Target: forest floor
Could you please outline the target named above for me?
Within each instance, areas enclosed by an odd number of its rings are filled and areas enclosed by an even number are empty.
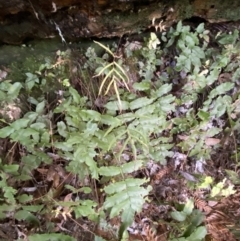
[[[126,38],[110,46],[103,45],[103,53],[97,55],[91,46],[85,53],[78,50],[57,51],[55,60],[48,60],[33,70],[25,71],[22,83],[18,81],[12,65],[2,67],[0,73],[1,126],[0,133],[1,180],[0,239],[5,240],[43,241],[48,240],[104,240],[191,241],[204,240],[229,241],[240,240],[240,134],[239,118],[240,114],[240,61],[239,34],[238,30],[226,31],[225,25],[215,25],[209,30],[202,24],[195,28],[179,24],[175,28],[157,34],[151,33],[148,39],[140,40]],[[121,202],[121,198],[126,194],[121,186],[125,181],[130,205],[125,199]],[[127,219],[124,215],[124,210],[134,211]]]

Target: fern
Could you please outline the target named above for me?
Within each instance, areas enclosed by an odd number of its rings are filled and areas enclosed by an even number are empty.
[[[5,199],[8,203],[12,205],[16,204],[15,195],[17,192],[18,191],[8,185],[7,182],[7,175],[1,171],[0,176],[2,180],[0,182],[0,188],[2,189],[3,193],[3,195]]]
[[[100,75],[105,75],[105,76],[102,81],[99,90],[99,96],[103,92],[103,88],[106,87],[105,96],[109,93],[111,87],[113,86],[118,102],[120,112],[122,109],[122,102],[121,102],[119,90],[118,85],[123,85],[129,92],[130,90],[128,86],[129,79],[125,71],[121,65],[116,61],[115,60],[117,57],[111,50],[102,44],[96,41],[93,41],[96,43],[107,51],[114,59],[113,63],[109,63],[104,66],[97,69],[97,72],[100,72],[94,77],[102,76]]]
[[[136,53],[129,49],[127,55],[134,58],[120,58],[108,48],[97,42],[106,52],[105,57],[98,57],[91,48],[87,53],[88,60],[81,75],[84,79],[78,78],[80,86],[91,92],[88,81],[94,70],[101,83],[94,90],[94,96],[98,87],[99,95],[112,93],[106,105],[101,105],[104,114],[88,108],[93,105],[94,100],[79,96],[78,91],[71,87],[67,76],[61,76],[71,59],[59,52],[57,62],[53,65],[48,64],[41,66],[35,74],[27,73],[27,78],[24,84],[18,82],[11,84],[7,81],[0,83],[0,100],[5,101],[14,101],[23,90],[28,92],[31,109],[20,119],[9,123],[2,121],[5,127],[0,130],[0,138],[9,138],[11,142],[15,142],[21,152],[20,164],[9,164],[7,158],[1,166],[0,185],[2,192],[0,212],[0,218],[6,218],[6,213],[13,213],[14,219],[23,222],[31,219],[39,225],[38,217],[44,218],[45,210],[54,209],[55,217],[69,219],[87,217],[89,221],[96,222],[100,225],[103,219],[110,232],[115,226],[114,217],[121,216],[121,225],[112,232],[115,237],[118,228],[118,240],[127,240],[127,228],[133,221],[136,213],[140,213],[151,189],[147,179],[138,179],[132,174],[144,169],[151,159],[157,167],[159,163],[166,165],[168,157],[175,164],[156,170],[152,181],[165,181],[178,167],[185,168],[186,163],[173,158],[173,152],[179,151],[190,162],[197,159],[209,159],[217,149],[211,142],[216,136],[220,136],[223,129],[219,124],[213,126],[213,119],[223,118],[227,112],[232,131],[239,129],[238,90],[233,99],[229,93],[234,93],[236,86],[234,82],[239,78],[239,69],[235,73],[232,81],[224,80],[216,87],[221,72],[233,72],[231,66],[226,70],[233,54],[225,50],[221,55],[212,57],[212,51],[206,49],[209,41],[202,24],[198,27],[197,32],[192,32],[189,27],[182,26],[181,21],[175,30],[169,31],[170,40],[164,49],[167,35],[161,35],[165,39],[158,48],[159,40],[155,34],[151,34],[151,38],[147,45],[139,48]],[[212,224],[223,215],[206,205],[205,201],[195,198],[195,206],[205,214],[193,209],[193,201],[188,201],[182,209],[180,205],[172,214],[172,232],[167,226],[165,236],[170,240],[202,240],[206,235],[207,229],[202,226],[204,215],[208,215],[206,220],[209,233],[218,228]],[[42,164],[45,170],[52,165],[53,158],[48,156],[49,150],[61,160],[53,163],[63,165],[69,175],[56,189],[67,188],[60,196],[53,195],[55,184],[40,197],[42,205],[34,205],[35,195],[19,194],[9,184],[14,178],[25,186],[25,181],[33,178],[36,169]],[[58,102],[53,116],[50,102],[44,97],[31,97],[31,92],[38,87],[43,91],[49,91],[46,84],[50,79],[63,85],[65,89],[58,92]],[[30,235],[28,240],[76,240],[66,235],[53,233]],[[212,189],[212,196],[219,194],[225,195],[234,193],[233,186],[225,188],[224,181]],[[145,230],[148,240],[162,239],[161,234],[149,226]],[[201,110],[193,105],[208,86],[212,88],[207,94],[201,104]],[[178,56],[173,59],[168,49],[175,42]],[[96,231],[95,240],[110,240]],[[228,39],[220,38],[219,43],[224,44]],[[75,178],[74,184],[69,180],[70,176]],[[41,181],[41,177],[37,175],[36,182]],[[53,173],[57,183],[58,174]],[[130,75],[137,70],[133,79]],[[176,180],[170,180],[165,183],[177,182]],[[51,221],[51,213],[46,216]],[[231,114],[234,107],[235,113]],[[114,220],[108,220],[108,216]],[[237,39],[236,33],[233,38]]]
[[[146,200],[146,197],[151,190],[151,185],[145,188],[140,185],[146,184],[148,180],[144,179],[128,178],[122,181],[110,184],[103,189],[108,195],[103,205],[104,209],[110,210],[110,218],[114,217],[121,214],[121,219],[122,223],[121,227],[119,231],[119,236],[122,237],[123,233],[127,227],[132,223],[134,218],[135,212],[141,212],[142,207]]]

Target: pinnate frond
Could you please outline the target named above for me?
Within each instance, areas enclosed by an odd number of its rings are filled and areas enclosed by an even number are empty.
[[[113,183],[104,188],[105,192],[109,195],[106,199],[104,206],[105,209],[111,209],[110,214],[110,218],[113,218],[121,213],[121,218],[124,223],[126,222],[129,224],[131,224],[133,220],[135,212],[140,212],[145,201],[146,197],[151,189],[151,185],[145,188],[141,186],[149,180],[143,179],[129,178],[119,182]]]

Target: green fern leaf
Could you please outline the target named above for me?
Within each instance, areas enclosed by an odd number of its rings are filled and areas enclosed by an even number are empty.
[[[130,109],[133,110],[146,106],[148,106],[148,105],[153,103],[154,100],[155,102],[155,98],[150,98],[150,99],[146,97],[142,97],[140,98],[139,98],[135,100],[133,100],[130,104]]]
[[[148,194],[151,189],[150,185],[146,189],[140,186],[148,181],[145,179],[128,178],[123,181],[115,183],[113,183],[104,188],[104,189],[106,193],[112,195],[107,197],[103,207],[106,209],[111,209],[110,216],[111,218],[115,216],[120,214],[123,210],[130,209],[132,209],[132,212],[140,212],[143,205],[145,201],[145,198]],[[125,220],[126,213],[124,211],[122,214],[122,220]]]
[[[122,124],[122,123],[119,119],[114,117],[110,115],[101,115],[101,120],[100,120],[102,124],[108,125],[116,127]]]
[[[137,161],[133,161],[128,163],[123,164],[121,168],[123,173],[131,173],[138,170],[142,167],[143,163],[143,161],[141,160],[135,160]]]
[[[99,168],[99,174],[105,176],[115,176],[120,174],[121,173],[121,169],[120,168],[116,166],[111,166],[107,167],[101,166],[103,167]]]
[[[98,171],[100,175],[106,176],[110,176],[109,177],[118,175],[122,173],[131,173],[135,171],[139,170],[140,167],[142,167],[143,161],[141,160],[138,160],[123,164],[121,167],[113,166],[107,166],[109,167],[104,166],[100,167]]]
[[[153,96],[160,97],[170,92],[172,88],[172,84],[165,84],[163,85],[155,91],[154,90]]]
[[[0,187],[2,190],[4,194],[4,198],[5,197],[7,202],[13,205],[17,202],[16,201],[14,196],[17,192],[17,190],[9,186],[8,187],[7,180],[7,176],[6,174],[2,172],[0,175],[0,176],[2,180],[0,182]]]
[[[5,138],[9,136],[10,135],[15,131],[13,127],[9,126],[7,126],[5,127],[0,129],[0,138]]]
[[[127,227],[131,225],[134,218],[135,211],[130,207],[125,209],[124,210],[122,214],[122,223],[119,229],[119,231],[118,235],[120,240],[129,240],[127,239],[122,239],[124,235],[125,230],[126,232]]]

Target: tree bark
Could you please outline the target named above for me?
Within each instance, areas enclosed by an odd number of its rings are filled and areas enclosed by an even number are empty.
[[[235,21],[240,19],[240,1],[214,0],[174,0],[170,1],[148,0],[54,0],[0,0],[0,40],[2,43],[15,44],[20,44],[27,40],[39,38],[52,38],[59,36],[64,41],[76,41],[82,38],[97,37],[112,37],[135,33],[151,28],[161,30],[170,26],[175,22],[193,17],[199,17],[205,19],[210,22],[216,22]]]

